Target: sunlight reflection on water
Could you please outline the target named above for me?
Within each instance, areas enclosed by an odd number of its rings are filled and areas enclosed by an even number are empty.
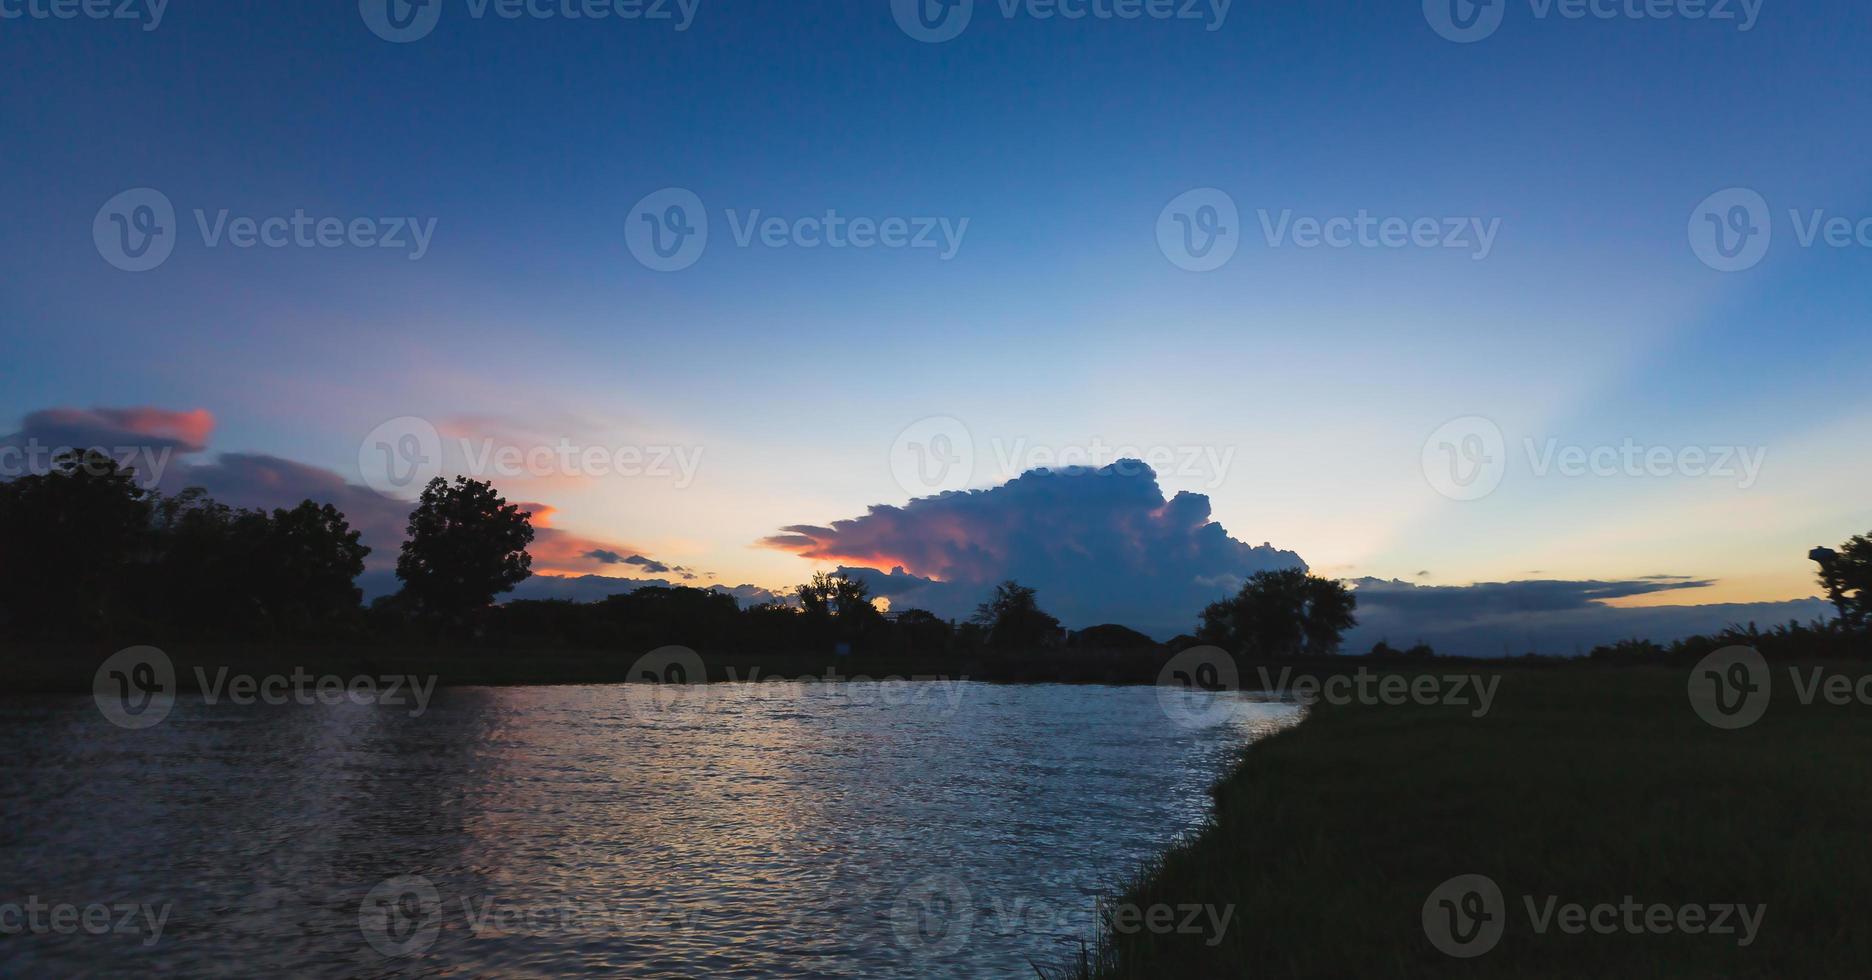
[[[0,698],[0,744],[9,763],[0,796],[1,902],[169,906],[161,933],[0,935],[0,964],[9,972],[177,972],[340,976],[601,973],[643,977],[904,976],[1033,975],[1029,962],[1062,963],[1092,931],[1094,900],[1204,817],[1208,789],[1244,742],[1294,722],[1297,707],[1246,700],[1231,722],[1194,731],[1171,722],[1155,688],[959,683],[716,684],[667,697],[631,685],[440,690],[424,715],[380,705],[239,706],[183,700],[161,726],[133,732],[107,724],[89,698]],[[921,899],[935,886],[955,900],[933,932]]]

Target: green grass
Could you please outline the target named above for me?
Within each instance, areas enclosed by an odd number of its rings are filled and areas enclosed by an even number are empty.
[[[1506,673],[1491,713],[1477,720],[1461,707],[1320,706],[1298,727],[1248,748],[1237,768],[1217,786],[1214,824],[1147,871],[1123,899],[1131,903],[1234,905],[1230,926],[1217,946],[1206,936],[1136,932],[1101,936],[1096,976],[1132,978],[1265,976],[1744,977],[1866,976],[1872,962],[1872,706],[1799,705],[1780,666],[1772,706],[1755,726],[1731,733],[1706,726],[1688,704],[1685,669],[1579,667]],[[1536,934],[1522,901],[1525,894],[1567,902],[1766,903],[1765,917],[1754,944],[1738,949],[1735,936]],[[1507,904],[1506,934],[1491,951],[1467,961],[1447,957],[1427,941],[1421,918],[1425,899],[1443,881],[1466,872],[1487,875],[1500,885]]]

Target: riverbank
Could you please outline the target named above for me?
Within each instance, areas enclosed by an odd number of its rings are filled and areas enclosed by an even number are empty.
[[[1100,978],[1349,976],[1860,976],[1872,958],[1872,934],[1865,929],[1872,853],[1865,845],[1865,819],[1872,805],[1872,706],[1800,703],[1784,667],[1777,667],[1770,710],[1745,730],[1722,731],[1700,720],[1687,698],[1688,670],[1643,667],[1532,671],[1506,669],[1493,708],[1480,719],[1468,707],[1437,704],[1320,704],[1300,726],[1253,745],[1217,788],[1214,825],[1148,870],[1117,906],[1231,907],[1234,926],[1221,936],[1130,928],[1102,936]],[[1464,960],[1440,952],[1427,935],[1424,906],[1442,883],[1469,873],[1486,876],[1499,886],[1504,933],[1492,948]],[[1564,932],[1565,908],[1576,903],[1588,910],[1583,933]],[[1744,946],[1742,912],[1760,907],[1758,933]],[[1743,906],[1725,917],[1734,932],[1713,935],[1718,905]],[[1861,677],[1864,665],[1826,666],[1827,676]],[[1594,913],[1593,906],[1636,902],[1638,912]],[[1545,933],[1536,930],[1537,913],[1552,908]],[[1456,894],[1464,911],[1485,908]]]

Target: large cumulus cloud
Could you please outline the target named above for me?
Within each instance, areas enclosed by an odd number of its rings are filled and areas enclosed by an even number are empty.
[[[1295,552],[1239,541],[1211,519],[1210,502],[1205,495],[1183,492],[1166,500],[1150,467],[1138,460],[1123,460],[1101,468],[1037,469],[991,489],[949,492],[899,505],[874,505],[862,516],[821,525],[791,525],[760,543],[816,560],[836,562],[899,607],[918,606],[948,617],[966,617],[998,581],[1011,578],[1039,590],[1041,603],[1072,628],[1118,621],[1163,638],[1191,629],[1202,606],[1233,591],[1249,574],[1266,569],[1307,567]]]

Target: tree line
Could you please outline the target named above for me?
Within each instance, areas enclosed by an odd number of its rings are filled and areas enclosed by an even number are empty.
[[[725,592],[684,587],[644,586],[597,602],[497,599],[531,575],[532,518],[488,484],[463,477],[430,481],[412,509],[395,567],[401,590],[365,606],[356,583],[370,550],[336,507],[311,501],[270,511],[228,507],[194,487],[169,496],[138,486],[133,472],[98,452],[58,458],[51,471],[0,483],[0,634],[10,638],[235,639],[315,639],[477,642],[635,649],[678,644],[702,650],[908,654],[1003,653],[1052,649],[1142,650],[1213,645],[1254,659],[1335,655],[1345,631],[1356,625],[1357,594],[1340,583],[1297,569],[1256,572],[1233,595],[1201,609],[1194,631],[1162,644],[1127,626],[1106,624],[1070,632],[1041,607],[1037,591],[1014,581],[1001,582],[970,617],[956,622],[916,608],[884,612],[861,579],[819,572],[789,597],[744,608]],[[1867,629],[1872,598],[1872,539],[1858,535],[1839,548],[1811,552],[1840,618],[1832,624],[1785,628],[1770,644],[1821,647],[1820,634],[1858,635]],[[1643,640],[1594,650],[1596,659],[1664,655],[1671,651]],[[1380,640],[1371,656],[1422,660],[1435,654],[1422,643],[1401,651]]]

